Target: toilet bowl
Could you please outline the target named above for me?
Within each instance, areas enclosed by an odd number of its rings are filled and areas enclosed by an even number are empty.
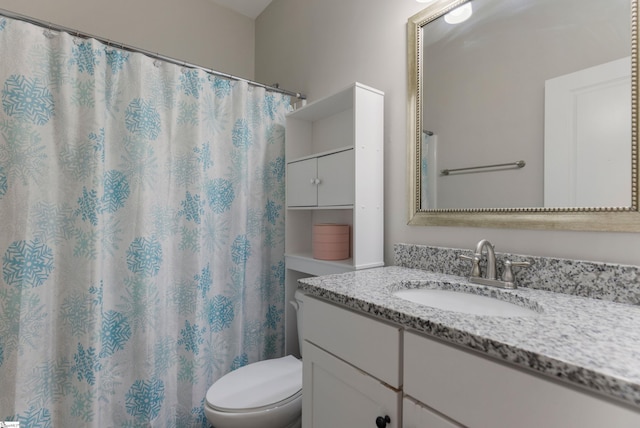
[[[206,419],[216,428],[299,428],[301,423],[302,393],[302,361],[293,356],[288,356],[256,362],[232,371],[219,379],[207,391],[204,408]],[[301,330],[302,292],[296,290],[295,300],[290,303],[297,309],[298,335],[301,339]]]
[[[207,392],[205,403],[205,414],[209,422],[216,428],[242,428],[257,427],[274,428],[295,427],[301,416],[302,362],[293,356],[287,356],[281,358],[266,360],[251,364],[231,372],[219,379]]]

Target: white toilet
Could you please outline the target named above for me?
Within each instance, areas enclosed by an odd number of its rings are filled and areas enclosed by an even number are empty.
[[[257,362],[240,368],[227,374],[214,383],[207,391],[204,410],[208,421],[216,428],[299,428],[301,424],[302,390],[302,361],[290,355],[284,357]],[[299,343],[302,344],[302,291],[295,291],[295,300],[290,303],[296,308]]]

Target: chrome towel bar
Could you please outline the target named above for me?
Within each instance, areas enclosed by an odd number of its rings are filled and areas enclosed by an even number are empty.
[[[448,175],[453,172],[466,171],[480,169],[507,167],[523,168],[526,164],[525,160],[520,160],[516,162],[498,164],[479,166],[462,168],[450,169],[445,169],[441,170],[441,175]]]

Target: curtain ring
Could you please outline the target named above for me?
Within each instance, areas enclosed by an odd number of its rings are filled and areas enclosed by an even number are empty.
[[[43,31],[43,35],[47,38],[50,39],[54,37],[55,36],[52,30],[52,25],[50,21],[48,24],[48,27]]]

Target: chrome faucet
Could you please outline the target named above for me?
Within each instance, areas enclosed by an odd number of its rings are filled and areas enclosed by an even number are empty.
[[[482,258],[483,250],[485,247],[487,250],[487,263],[486,270],[484,278],[494,280],[496,279],[496,262],[494,246],[486,239],[481,239],[483,240],[479,241],[476,247],[474,258],[477,258],[479,262]]]
[[[504,260],[504,270],[502,280],[497,279],[497,266],[494,246],[487,239],[483,239],[478,242],[473,256],[460,255],[459,258],[467,259],[472,261],[472,267],[469,279],[470,282],[479,284],[512,289],[516,289],[515,279],[512,268],[516,266],[530,266],[530,262],[513,262],[509,260]],[[481,263],[485,248],[487,256],[486,270],[484,275],[482,275]]]

